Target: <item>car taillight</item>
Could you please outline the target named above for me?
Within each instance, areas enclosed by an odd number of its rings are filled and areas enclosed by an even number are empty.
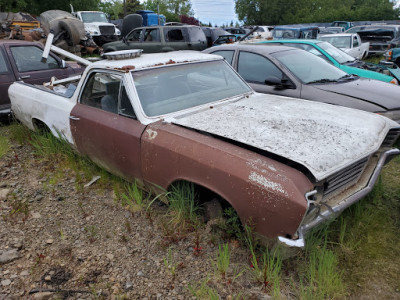
[[[393,84],[399,85],[398,81],[396,81],[398,80],[394,78],[389,82]]]

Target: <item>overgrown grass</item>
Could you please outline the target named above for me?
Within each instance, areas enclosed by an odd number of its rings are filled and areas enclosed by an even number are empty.
[[[167,255],[167,256],[163,258],[164,265],[167,271],[173,276],[175,276],[178,268],[178,263],[176,263],[171,248],[168,248]]]
[[[345,211],[337,220],[307,237],[305,250],[300,256],[283,261],[280,253],[266,249],[260,246],[254,233],[248,225],[243,233],[237,216],[233,210],[225,210],[226,221],[222,228],[222,239],[226,240],[234,236],[244,241],[249,252],[250,266],[245,273],[257,284],[262,286],[263,290],[275,299],[284,298],[285,291],[301,299],[343,299],[356,296],[368,296],[375,291],[374,287],[379,287],[381,298],[400,298],[400,208],[400,157],[397,157],[385,168],[380,179],[369,196]],[[61,141],[46,133],[33,133],[20,125],[9,125],[10,138],[22,143],[30,143],[35,155],[40,160],[57,161],[51,165],[63,170],[67,167],[75,173],[78,182],[82,183],[96,174],[101,174],[103,184],[111,185],[122,204],[131,207],[149,207],[154,201],[150,201],[136,183],[130,184],[109,174],[86,159],[78,155],[65,141]],[[180,182],[173,186],[166,196],[169,205],[166,229],[170,240],[180,240],[183,226],[192,229],[199,224],[196,188],[192,183]],[[207,276],[202,282],[189,286],[193,295],[200,299],[219,299],[220,286],[213,286]],[[217,270],[222,277],[226,276],[231,264],[231,255],[227,244],[218,249],[216,262]],[[171,273],[176,274],[177,267],[170,249],[163,263]],[[28,215],[29,209],[21,203],[15,202],[11,215]],[[90,242],[96,241],[97,235],[95,227],[85,227]],[[6,137],[0,136],[0,157],[9,144]],[[53,176],[53,180],[60,180],[62,177]],[[57,168],[51,171],[57,174]],[[82,215],[86,214],[82,208]],[[60,231],[61,238],[64,232]]]
[[[121,202],[122,206],[127,207],[133,211],[141,211],[149,201],[150,195],[148,195],[145,199],[144,196],[144,192],[139,186],[136,180],[135,179],[134,183],[126,183],[124,187],[125,191],[121,196]]]
[[[193,183],[183,182],[179,182],[171,186],[170,192],[168,192],[167,197],[169,206],[169,210],[171,218],[171,222],[175,225],[180,225],[184,226],[188,223],[197,223],[199,208],[196,203],[196,192],[195,187]]]
[[[229,243],[228,245],[227,243],[222,245],[219,245],[218,250],[215,266],[222,278],[225,278],[229,267],[230,261]]]
[[[8,138],[4,136],[0,136],[0,158],[8,152],[10,147]]]
[[[263,247],[259,247],[257,238],[253,231],[252,226],[245,225],[246,240],[247,246],[250,252],[250,272],[256,282],[261,283],[262,287],[267,291],[272,294],[274,299],[281,299],[281,285],[282,259],[278,248],[271,252],[268,248]]]

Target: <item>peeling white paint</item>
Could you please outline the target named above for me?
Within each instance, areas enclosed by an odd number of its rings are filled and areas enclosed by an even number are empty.
[[[117,60],[102,60],[91,64],[90,68],[100,68],[119,69],[125,66],[134,66],[133,71],[138,70],[165,65],[172,65],[176,63],[186,63],[202,61],[221,60],[222,58],[221,56],[202,53],[197,51],[177,51],[162,53],[147,54],[143,54],[139,57],[131,59]]]
[[[147,129],[146,131],[149,137],[149,140],[153,140],[157,137],[158,133],[158,132],[151,129]]]
[[[254,94],[245,99],[220,105],[208,110],[199,111],[181,116],[175,116],[173,123],[207,132],[259,148],[292,160],[306,166],[317,180],[321,180],[358,160],[367,156],[378,150],[389,129],[399,124],[378,115],[353,109],[310,101],[265,94]]]
[[[268,189],[279,192],[285,195],[285,196],[289,196],[288,195],[287,191],[283,188],[281,184],[274,182],[273,182],[269,180],[265,177],[264,176],[252,171],[249,175],[249,177],[248,177],[251,182],[254,182],[263,186]]]

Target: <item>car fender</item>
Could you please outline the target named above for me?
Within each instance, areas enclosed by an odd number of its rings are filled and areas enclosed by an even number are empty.
[[[204,187],[217,194],[233,206],[244,224],[251,220],[257,232],[271,238],[279,235],[292,236],[296,231],[307,209],[307,202],[304,195],[314,187],[307,177],[301,172],[284,164],[265,156],[226,141],[179,126],[161,122],[157,122],[148,126],[142,137],[142,171],[144,182],[150,183],[155,182],[161,187],[167,190],[173,182],[183,180],[188,181]]]

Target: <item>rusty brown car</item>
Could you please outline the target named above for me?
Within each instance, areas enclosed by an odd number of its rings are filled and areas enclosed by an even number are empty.
[[[117,55],[124,56],[128,53],[108,54],[111,59],[92,63],[86,69],[79,82],[66,82],[56,91],[47,88],[16,82],[8,90],[16,118],[32,129],[45,126],[55,135],[59,133],[80,152],[111,172],[131,181],[137,179],[148,189],[162,188],[167,190],[177,181],[192,182],[229,203],[235,209],[243,223],[252,220],[256,231],[267,241],[277,241],[289,247],[303,247],[305,234],[311,229],[338,215],[347,207],[358,201],[372,189],[384,164],[394,156],[399,155],[399,150],[392,147],[400,132],[398,124],[385,117],[372,113],[321,103],[255,93],[222,57],[189,51],[169,52],[171,53],[148,54],[132,59],[116,60]],[[63,93],[74,89],[72,97]]]

